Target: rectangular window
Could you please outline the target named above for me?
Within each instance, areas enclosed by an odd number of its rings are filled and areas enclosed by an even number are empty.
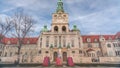
[[[97,46],[95,47],[99,47],[99,43],[95,45]]]
[[[57,47],[57,36],[55,36],[54,39],[54,46]]]
[[[120,56],[120,51],[115,51],[116,55],[116,56]]]
[[[114,42],[113,45],[115,47],[116,47]]]
[[[42,46],[42,40],[40,43],[40,49]]]
[[[47,36],[46,39],[46,47],[49,47],[49,36]]]
[[[91,54],[88,54],[88,57],[91,57]]]
[[[7,52],[5,52],[5,58],[7,56]]]
[[[80,37],[78,38],[79,44],[79,49],[81,47],[80,44]]]
[[[90,44],[88,44],[88,48],[92,48],[92,45]]]
[[[45,53],[49,53],[47,50]]]
[[[82,52],[83,51],[79,50],[79,54],[82,54]]]
[[[61,45],[61,36],[59,36],[59,45]]]
[[[118,43],[119,48],[120,47],[120,43]]]
[[[41,54],[41,50],[39,50],[39,54]]]
[[[66,47],[66,40],[63,40],[63,47]]]
[[[10,52],[10,56],[12,56],[12,52]]]
[[[107,44],[107,47],[111,48],[111,44]]]
[[[72,43],[71,46],[74,47],[74,40],[72,38],[71,43]]]
[[[40,49],[42,46],[42,38],[40,38]]]
[[[95,55],[96,54],[92,53],[92,57],[95,57]]]
[[[113,52],[111,51],[109,51],[109,56],[113,56]]]
[[[0,52],[0,57],[2,54],[2,52]]]
[[[118,51],[118,55],[120,56],[120,51]]]
[[[72,53],[75,53],[75,51],[72,51]]]
[[[63,38],[63,47],[66,47],[66,39],[64,35]]]

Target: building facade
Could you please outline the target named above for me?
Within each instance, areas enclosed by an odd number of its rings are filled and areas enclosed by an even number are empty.
[[[43,26],[45,27],[41,30],[41,33],[39,37],[31,38],[25,38],[23,46],[21,47],[20,56],[20,63],[42,63],[44,58],[44,57],[48,56],[50,59],[51,64],[52,62],[54,63],[57,57],[59,57],[63,60],[62,61],[66,63],[67,59],[67,57],[72,57],[75,64],[76,63],[97,63],[97,62],[101,63],[116,62],[120,62],[120,32],[114,35],[81,35],[80,31],[75,24],[74,26],[73,24],[73,28],[71,31],[69,27],[68,16],[69,18],[68,13],[65,12],[63,7],[63,3],[62,0],[58,0],[56,12],[55,11],[52,15],[52,19],[51,28],[49,31],[47,28],[47,26]],[[3,62],[14,62],[16,61],[18,56],[17,54],[18,48],[17,49],[18,43],[17,38],[4,38],[3,40],[3,44],[0,45],[0,61]]]

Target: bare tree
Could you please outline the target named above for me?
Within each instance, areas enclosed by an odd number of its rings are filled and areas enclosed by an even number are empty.
[[[19,65],[20,57],[20,51],[24,41],[25,37],[28,36],[28,35],[32,30],[33,25],[34,21],[31,16],[26,15],[22,12],[19,12],[15,13],[15,14],[12,19],[14,20],[12,21],[14,26],[14,35],[13,33],[14,37],[16,37],[18,41],[18,57],[17,62]]]
[[[11,18],[6,18],[4,23],[1,19],[0,22],[0,43],[2,43],[2,39],[9,33],[7,32],[11,32],[9,31],[13,28],[12,21],[9,19]]]

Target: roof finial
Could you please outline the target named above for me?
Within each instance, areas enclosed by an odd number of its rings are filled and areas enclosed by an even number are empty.
[[[58,0],[57,7],[57,8],[56,12],[60,12],[58,11],[64,12],[63,5],[63,1],[62,0]]]
[[[59,2],[62,2],[62,0],[59,0]]]

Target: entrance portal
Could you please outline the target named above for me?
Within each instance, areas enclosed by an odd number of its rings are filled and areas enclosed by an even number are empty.
[[[67,53],[65,52],[63,52],[63,61],[67,61]]]
[[[55,62],[58,55],[57,51],[56,53],[55,51],[53,57],[54,55],[54,60]]]

